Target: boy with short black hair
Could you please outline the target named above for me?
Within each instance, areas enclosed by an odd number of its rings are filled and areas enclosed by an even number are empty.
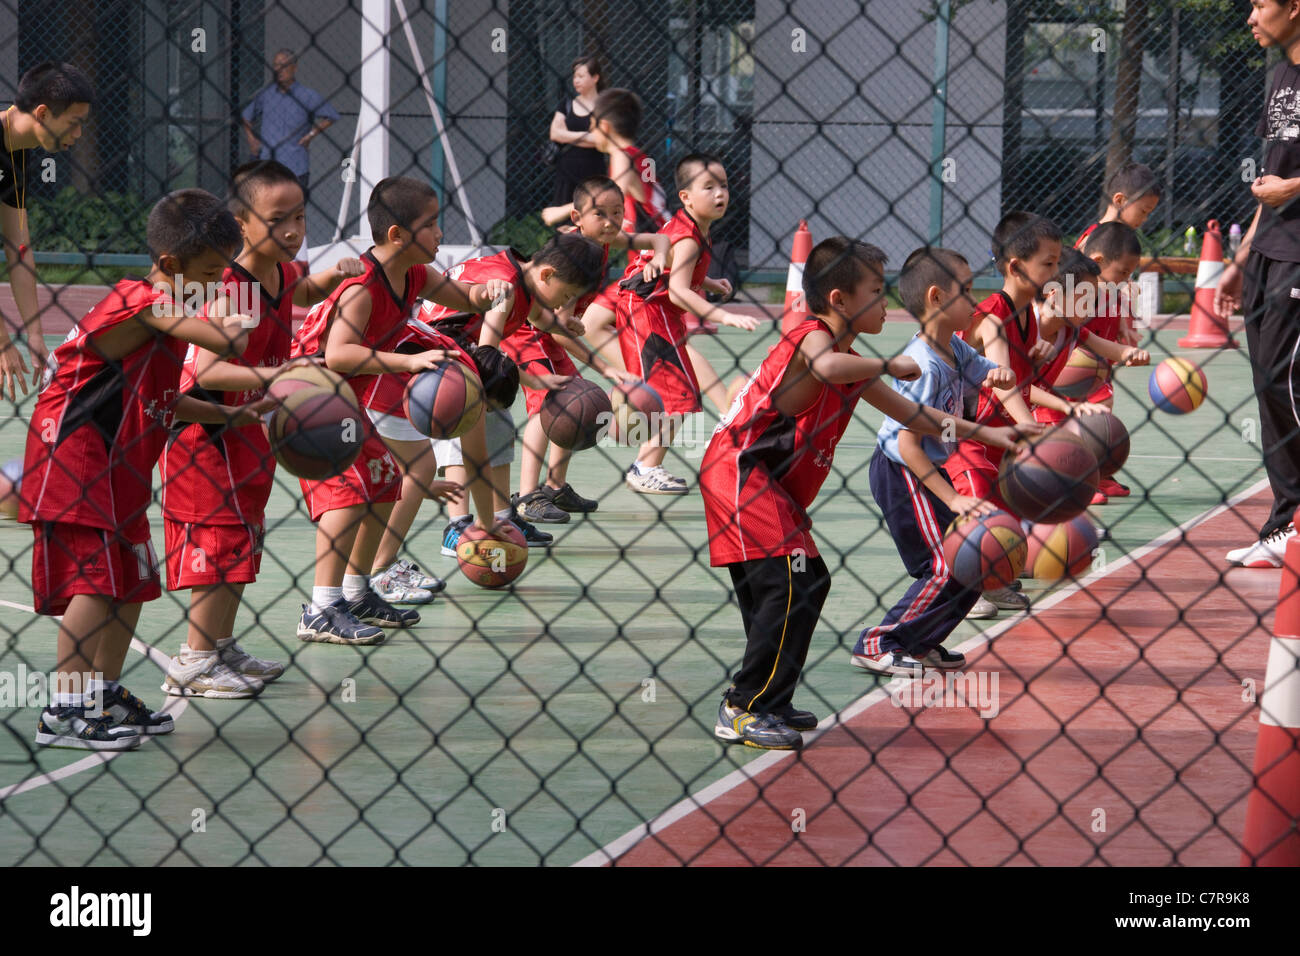
[[[964,666],[965,656],[948,651],[942,643],[981,597],[952,578],[943,555],[943,534],[958,515],[976,516],[991,513],[996,506],[981,497],[959,491],[946,478],[943,467],[954,446],[916,427],[924,420],[890,415],[881,426],[870,466],[870,488],[907,570],[916,579],[879,625],[861,631],[853,652],[851,664],[874,673],[919,677],[925,668],[954,669]],[[967,397],[982,389],[1006,388],[1015,384],[1013,371],[978,353],[959,336],[970,326],[973,314],[970,267],[963,256],[943,248],[921,248],[910,254],[900,274],[899,288],[905,307],[920,322],[920,330],[902,353],[922,370],[914,380],[894,382],[894,390],[901,396],[950,416],[960,416]],[[1000,450],[1011,448],[1017,439],[1042,430],[1032,422],[980,429],[972,439]]]
[[[28,156],[36,146],[51,154],[69,149],[80,136],[94,100],[94,89],[87,75],[71,64],[45,61],[29,69],[19,80],[14,103],[0,116],[0,225],[12,289],[22,329],[32,361],[32,384],[40,383],[48,355],[38,305],[35,260],[31,249],[26,210]],[[0,321],[0,391],[7,391],[12,401],[15,396],[15,382],[27,393],[26,364],[11,338],[11,323]]]
[[[217,324],[185,313],[186,285],[216,283],[240,243],[239,227],[219,199],[199,189],[170,193],[154,206],[147,223],[148,242],[153,264],[147,278],[125,278],[79,322],[55,351],[28,433],[19,520],[32,524],[35,539],[32,579],[36,611],[48,615],[60,615],[57,656],[58,686],[38,722],[37,745],[97,750],[123,750],[138,747],[142,735],[169,733],[175,728],[170,714],[153,712],[118,682],[143,604],[161,595],[147,512],[153,498],[152,472],[167,439],[169,422],[177,419],[234,427],[257,423],[266,402],[233,407],[208,403],[178,391],[187,342],[226,356],[242,354],[248,342],[250,317],[233,314]],[[77,687],[75,674],[102,674],[88,686]],[[91,700],[102,700],[102,712],[91,713]]]
[[[801,731],[815,729],[818,717],[795,708],[792,701],[820,612],[830,590],[829,572],[812,537],[808,509],[832,467],[836,445],[849,424],[859,398],[929,434],[936,435],[949,423],[960,436],[975,435],[977,426],[906,399],[883,382],[881,375],[914,380],[922,371],[907,355],[886,359],[862,357],[851,349],[858,334],[879,334],[885,318],[884,253],[872,245],[837,236],[812,249],[802,280],[811,316],[779,339],[717,427],[701,463],[701,491],[704,499],[711,565],[728,567],[747,636],[743,662],[720,706],[714,736],[761,749],[794,749],[802,745]],[[980,430],[985,439],[1011,448],[1015,434],[1012,429]]]
[[[1089,236],[1101,223],[1120,222],[1135,230],[1141,229],[1160,201],[1162,193],[1162,186],[1154,171],[1145,164],[1129,162],[1113,173],[1104,186],[1102,200],[1106,206],[1099,221],[1088,226],[1075,241],[1075,248],[1082,249]]]

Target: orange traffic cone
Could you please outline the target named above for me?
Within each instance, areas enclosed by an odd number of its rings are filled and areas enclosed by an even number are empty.
[[[781,323],[781,330],[784,335],[807,318],[809,314],[803,291],[803,278],[804,268],[813,246],[812,237],[805,220],[801,220],[793,237],[791,265],[788,272],[785,302]]]
[[[1271,641],[1263,692],[1260,696],[1260,723],[1253,771],[1254,783],[1247,804],[1241,865],[1246,866],[1300,866],[1300,688],[1300,538],[1287,543],[1273,637]]]
[[[1219,318],[1214,309],[1214,297],[1221,277],[1225,269],[1221,235],[1218,221],[1209,220],[1203,240],[1200,259],[1196,276],[1194,297],[1191,309],[1188,335],[1178,341],[1179,348],[1216,348],[1237,347],[1236,341],[1229,335],[1226,321]]]

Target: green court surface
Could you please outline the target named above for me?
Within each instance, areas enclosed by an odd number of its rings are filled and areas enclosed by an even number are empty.
[[[37,709],[6,705],[0,739],[0,862],[7,864],[549,864],[571,864],[755,757],[758,751],[723,746],[711,736],[719,697],[742,654],[743,636],[725,572],[710,569],[699,492],[678,499],[634,495],[621,483],[631,451],[603,446],[578,456],[569,476],[576,489],[601,501],[597,514],[559,527],[551,554],[536,550],[512,593],[477,590],[438,552],[444,517],[428,503],[407,546],[415,559],[451,581],[414,630],[390,631],[387,644],[363,649],[299,643],[294,628],[310,590],[314,532],[296,482],[281,473],[271,505],[262,580],[248,588],[236,631],[245,648],[260,656],[293,660],[288,672],[255,701],[181,701],[161,694],[158,666],[132,651],[123,683],[154,705],[170,699],[177,731],[105,763],[80,751],[32,751]],[[1210,398],[1197,413],[1178,418],[1149,410],[1146,369],[1120,371],[1117,411],[1133,433],[1133,454],[1121,476],[1135,495],[1091,512],[1107,531],[1102,558],[1114,559],[1252,485],[1262,474],[1249,366],[1242,352],[1195,353],[1210,379]],[[867,467],[881,415],[864,404],[837,450],[835,466],[814,509],[814,533],[835,577],[796,703],[826,717],[877,685],[848,662],[859,627],[876,621],[909,583],[868,490]],[[31,532],[25,525],[0,523],[2,672],[51,669],[56,624],[29,613]],[[695,340],[728,380],[735,374],[731,351],[752,371],[775,338],[725,330],[716,338]],[[143,611],[139,639],[171,656],[183,638],[184,604],[167,594]],[[31,398],[0,427],[0,458],[20,456]],[[693,432],[701,441],[668,462],[670,472],[692,476],[716,416],[710,408]],[[913,328],[892,322],[881,335],[858,346],[896,353]],[[1179,332],[1163,331],[1153,347],[1153,361],[1175,348]],[[52,782],[40,774],[83,763],[84,769]],[[957,645],[975,632],[965,623],[948,642]],[[161,516],[154,514],[155,547],[162,554]],[[10,786],[32,777],[37,785],[16,794]]]

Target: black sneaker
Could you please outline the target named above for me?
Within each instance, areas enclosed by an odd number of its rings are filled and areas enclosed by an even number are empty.
[[[941,644],[929,650],[920,660],[924,668],[934,670],[956,670],[965,667],[966,661],[965,655],[950,651]]]
[[[582,497],[574,490],[570,484],[566,483],[561,488],[555,489],[548,486],[543,489],[550,497],[556,507],[566,512],[583,514],[598,511],[598,501]]]
[[[112,716],[105,712],[93,717],[88,715],[79,707],[44,708],[39,718],[35,742],[39,746],[100,751],[122,751],[138,748],[143,736],[134,728],[114,724]]]
[[[445,528],[441,550],[442,556],[456,557],[456,547],[461,535],[473,522],[473,514],[452,520]]]
[[[812,712],[795,709],[791,703],[781,707],[774,709],[773,713],[778,717],[791,729],[797,731],[812,731],[819,725],[819,720]]]
[[[529,547],[548,547],[554,542],[554,536],[541,531],[517,513],[512,513],[510,520],[520,531]]]
[[[419,613],[413,610],[399,609],[390,604],[372,590],[368,590],[361,599],[347,604],[347,609],[358,621],[383,627],[408,627],[418,623],[420,619]]]
[[[569,513],[555,505],[545,491],[539,489],[522,496],[512,495],[512,506],[517,509],[517,513],[530,521],[544,523],[567,523],[570,519]]]
[[[103,693],[105,714],[110,716],[113,727],[122,727],[135,730],[139,735],[154,735],[171,733],[174,729],[174,721],[171,715],[163,712],[151,712],[144,702],[119,684],[116,689],[105,687]]]
[[[349,612],[347,602],[341,599],[334,604],[324,607],[320,612],[313,612],[304,604],[296,635],[301,641],[349,645],[375,645],[383,642],[386,636],[380,627],[364,624]]]

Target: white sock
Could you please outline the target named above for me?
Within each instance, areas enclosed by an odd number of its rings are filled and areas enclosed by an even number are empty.
[[[634,464],[638,474],[643,475],[656,466],[643,462],[642,460],[638,459]]]
[[[180,658],[192,660],[192,659],[211,656],[216,654],[218,650],[197,650],[190,647],[187,644],[182,646]]]
[[[319,613],[326,607],[336,603],[343,598],[343,589],[339,587],[318,587],[313,587],[310,611],[314,613]]]
[[[369,580],[367,576],[345,574],[342,586],[342,596],[349,601],[356,601],[364,597],[369,588]]]
[[[506,521],[511,519],[511,509],[508,508],[501,511],[495,512],[495,518],[499,521]]]

